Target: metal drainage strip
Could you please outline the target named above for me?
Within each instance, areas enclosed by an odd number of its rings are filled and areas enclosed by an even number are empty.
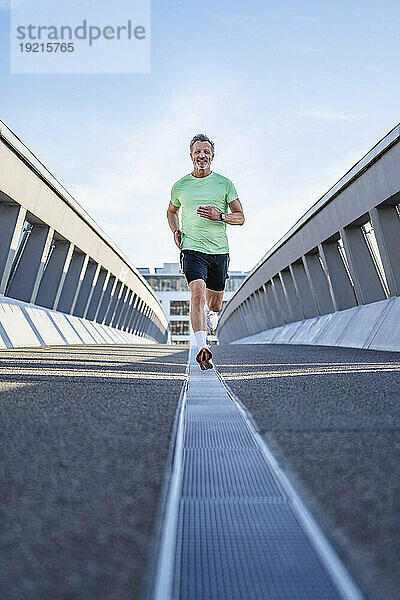
[[[213,370],[202,372],[194,361],[194,349],[189,352],[188,379],[182,394],[171,478],[169,488],[153,600],[300,600],[363,599],[361,594],[310,514],[297,495],[286,475],[281,470],[265,442],[256,431],[246,413]]]

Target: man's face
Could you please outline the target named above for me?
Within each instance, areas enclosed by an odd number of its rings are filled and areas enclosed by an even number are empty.
[[[211,145],[209,142],[200,141],[196,141],[192,148],[191,153],[191,157],[195,168],[202,169],[207,169],[211,164],[213,157],[213,153]]]

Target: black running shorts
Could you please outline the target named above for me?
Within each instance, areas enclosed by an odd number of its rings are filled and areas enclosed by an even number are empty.
[[[229,253],[223,254],[209,254],[194,250],[186,249],[181,251],[180,260],[182,270],[186,277],[188,284],[192,281],[198,279],[203,279],[206,284],[206,288],[215,291],[224,291],[225,287],[225,282],[228,277],[229,257]]]

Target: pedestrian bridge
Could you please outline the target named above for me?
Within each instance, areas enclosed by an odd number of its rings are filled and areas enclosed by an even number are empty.
[[[215,371],[201,372],[193,360],[193,350],[168,345],[167,319],[153,291],[130,262],[23,143],[2,123],[0,129],[0,372],[3,512],[1,598],[58,598],[223,600],[228,599],[396,599],[399,588],[399,373],[400,199],[399,126],[379,142],[261,259],[223,311],[217,332],[222,345],[215,347]]]

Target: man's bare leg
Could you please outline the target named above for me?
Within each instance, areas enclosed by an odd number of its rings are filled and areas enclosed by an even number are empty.
[[[222,306],[224,291],[217,291],[206,289],[206,297],[207,305],[210,310],[214,312],[221,312]]]
[[[200,279],[196,279],[189,283],[191,294],[190,316],[192,328],[195,333],[199,331],[206,331],[206,320],[204,312],[204,308],[206,297],[206,285],[204,280]]]
[[[202,370],[213,368],[213,365],[211,360],[212,356],[211,350],[208,348],[206,339],[207,333],[206,319],[204,311],[206,296],[206,284],[202,279],[192,280],[189,285],[191,293],[191,300],[190,317],[193,330],[195,334],[198,350],[196,356],[196,360]]]

